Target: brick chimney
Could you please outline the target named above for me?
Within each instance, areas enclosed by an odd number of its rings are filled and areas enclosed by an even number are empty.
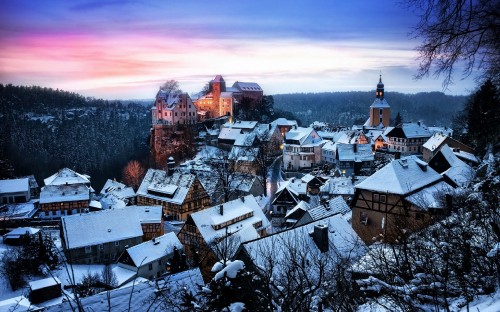
[[[321,252],[325,252],[328,251],[329,247],[328,232],[328,225],[319,224],[314,226],[313,239],[317,246],[320,250]]]

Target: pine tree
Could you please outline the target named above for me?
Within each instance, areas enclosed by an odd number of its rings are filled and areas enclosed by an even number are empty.
[[[395,118],[394,126],[397,126],[403,123],[403,120],[399,112],[398,112]]]

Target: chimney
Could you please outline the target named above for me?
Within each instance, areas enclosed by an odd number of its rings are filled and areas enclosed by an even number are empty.
[[[321,252],[325,252],[328,251],[329,247],[328,232],[328,225],[325,225],[319,224],[314,226],[313,239],[317,246],[320,250]]]
[[[220,215],[223,215],[223,211],[224,213],[223,209],[223,205],[220,205],[219,207],[219,211]]]
[[[171,176],[172,175],[175,164],[174,158],[171,155],[168,159],[167,166],[167,176]]]

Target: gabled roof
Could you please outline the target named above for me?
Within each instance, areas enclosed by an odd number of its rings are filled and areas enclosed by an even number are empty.
[[[56,173],[49,177],[44,180],[45,185],[53,185],[74,184],[90,184],[90,177],[87,175],[80,174],[68,168],[63,168]]]
[[[235,87],[242,91],[255,91],[253,92],[259,91],[263,91],[261,87],[256,83],[252,82],[242,82],[236,81],[233,85],[233,87]]]
[[[442,143],[444,142],[447,137],[446,135],[440,132],[436,132],[438,133],[434,133],[426,142],[426,143],[423,144],[423,147],[431,151],[433,151],[438,148],[439,148]]]
[[[315,130],[312,128],[297,127],[296,129],[292,129],[288,132],[286,133],[285,138],[287,140],[299,141],[299,144],[302,145],[308,144],[315,145],[320,145],[322,142],[322,140]]]
[[[227,122],[222,126],[225,128],[244,129],[251,130],[255,128],[257,126],[258,122],[256,121],[244,121],[238,120],[234,122]]]
[[[237,128],[222,128],[220,131],[218,138],[218,139],[223,140],[236,140],[241,133],[241,129]]]
[[[238,135],[234,143],[234,146],[237,146],[248,147],[253,145],[256,137],[256,134],[252,132],[253,133],[242,133]]]
[[[192,220],[206,243],[211,243],[214,239],[223,238],[226,234],[226,227],[229,233],[233,234],[247,226],[252,226],[258,222],[263,224],[256,229],[258,230],[267,228],[270,224],[267,218],[253,195],[249,195],[242,198],[237,199],[196,212],[192,214],[187,218]],[[251,216],[237,221],[237,219],[251,213]],[[231,224],[224,226],[228,222]],[[221,207],[223,212],[221,215]]]
[[[29,227],[19,227],[3,235],[4,238],[17,238],[23,235],[33,235],[39,232],[41,230],[40,229]]]
[[[220,75],[216,75],[212,81],[215,82],[224,82],[224,80],[222,76]]]
[[[353,161],[357,162],[368,161],[374,161],[374,156],[372,151],[371,144],[337,144],[337,156],[340,161]],[[356,147],[356,152],[355,150]]]
[[[385,98],[382,99],[376,98],[370,107],[371,108],[390,108],[390,106],[386,100],[385,99]]]
[[[391,131],[386,134],[387,137],[408,138],[420,138],[431,137],[431,133],[426,126],[419,122],[415,123],[412,122],[408,123],[404,123],[399,127],[394,127]]]
[[[271,122],[274,125],[281,126],[285,126],[298,127],[297,121],[295,120],[290,120],[283,118],[279,118]]]
[[[169,175],[164,170],[149,169],[146,174],[137,192],[137,195],[156,199],[177,204],[182,204],[184,201],[192,185],[197,178],[196,175],[189,173],[183,173],[176,171]]]
[[[90,201],[90,191],[87,185],[81,184],[55,185],[49,184],[42,188],[40,194],[40,198],[39,203],[41,204],[62,202],[77,201]]]
[[[452,180],[456,185],[461,187],[466,186],[470,183],[473,177],[474,173],[473,169],[467,164],[457,157],[449,146],[446,144],[441,148],[440,152],[446,160],[451,167],[441,174]]]
[[[171,232],[158,237],[157,237],[152,240],[147,241],[127,249],[126,250],[131,259],[136,267],[140,267],[167,256],[174,252],[174,247],[180,250],[184,248],[182,244],[177,237],[174,232]]]
[[[328,238],[330,247],[328,253],[334,253],[328,255],[329,257],[337,255],[345,255],[349,254],[354,258],[361,256],[363,254],[365,246],[361,241],[348,222],[340,215],[335,215],[299,227],[293,228],[251,241],[243,243],[242,247],[250,258],[256,267],[266,267],[266,257],[271,256],[277,265],[274,269],[273,274],[278,274],[285,272],[285,268],[279,266],[286,266],[290,264],[285,260],[290,256],[290,252],[297,253],[303,255],[311,255],[322,256],[321,252],[314,241],[310,234],[314,229],[314,225],[326,225],[328,228]]]
[[[141,225],[137,213],[134,209],[123,209],[112,209],[94,212],[61,217],[64,236],[67,248],[71,249],[118,241],[136,237],[142,237],[143,234]]]
[[[29,178],[23,178],[19,179],[16,179],[0,180],[0,194],[11,193],[25,192],[29,192],[30,188],[29,182]]]
[[[414,156],[410,156],[402,159],[394,160],[357,185],[356,184],[356,189],[362,189],[376,192],[393,194],[406,195],[442,180],[442,176],[424,162]]]
[[[129,187],[122,183],[115,181],[111,179],[108,179],[102,189],[100,193],[102,195],[112,194],[119,199],[130,198],[135,196],[135,193],[132,187]]]
[[[452,187],[447,183],[442,181],[427,187],[407,197],[406,196],[406,200],[414,205],[425,209],[432,208],[445,208],[444,206],[445,204],[441,195],[452,190]]]
[[[229,154],[228,159],[232,160],[241,161],[254,161],[258,155],[259,152],[259,148],[233,146]]]

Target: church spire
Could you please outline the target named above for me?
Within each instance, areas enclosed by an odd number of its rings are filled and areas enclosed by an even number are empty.
[[[376,97],[376,98],[381,100],[384,99],[384,85],[382,81],[381,75],[380,73],[379,83],[377,84]]]

